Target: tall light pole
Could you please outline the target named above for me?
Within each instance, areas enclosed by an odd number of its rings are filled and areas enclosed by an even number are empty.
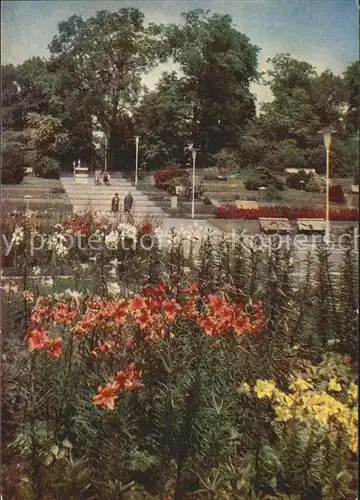
[[[108,167],[107,162],[107,137],[105,134],[105,173],[107,170],[107,165]]]
[[[319,132],[323,134],[324,145],[326,152],[326,181],[325,185],[326,193],[326,199],[325,222],[325,234],[326,242],[329,243],[330,241],[330,234],[331,230],[330,223],[330,201],[329,197],[330,187],[330,150],[332,137],[332,133],[336,131],[331,128],[332,127],[328,127]]]
[[[136,148],[135,168],[135,186],[137,186],[138,180],[138,158],[139,140],[140,136],[135,136]]]
[[[196,148],[192,148],[192,158],[193,162],[192,175],[192,218],[194,218],[195,212],[195,166],[197,153],[197,149]]]

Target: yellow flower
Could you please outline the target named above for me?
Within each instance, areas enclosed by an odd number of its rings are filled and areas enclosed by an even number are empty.
[[[324,406],[314,405],[313,409],[314,413],[314,417],[317,421],[318,422],[323,425],[327,425],[330,414],[329,410],[328,408]]]
[[[358,386],[355,384],[353,383],[352,382],[348,391],[348,402],[351,404],[356,403],[358,400]]]
[[[251,393],[250,392],[250,387],[248,383],[244,382],[239,388],[240,393],[247,394]]]
[[[275,406],[274,409],[276,416],[275,420],[278,421],[282,422],[286,422],[292,419],[292,415],[289,409],[281,407],[282,406]]]
[[[338,383],[336,378],[333,378],[329,381],[328,388],[329,391],[340,392],[342,389],[341,385]]]
[[[294,391],[300,391],[298,392],[304,391],[308,391],[306,390],[312,389],[312,385],[303,379],[299,378],[297,378],[290,386],[289,388]]]
[[[274,382],[267,380],[257,380],[254,390],[256,394],[259,399],[263,399],[267,397],[270,398],[273,396],[275,389],[276,391],[276,386]]]

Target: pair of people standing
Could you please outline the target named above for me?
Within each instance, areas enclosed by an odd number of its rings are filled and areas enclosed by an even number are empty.
[[[124,212],[130,214],[133,204],[133,199],[130,190],[124,199]],[[112,199],[111,206],[111,212],[114,213],[118,213],[119,211],[119,206],[120,200],[117,192],[115,195]]]
[[[101,179],[105,185],[108,185],[110,180],[110,176],[108,172],[106,171],[102,171],[99,169],[98,168],[95,172],[95,184],[97,184],[97,185],[101,183]]]

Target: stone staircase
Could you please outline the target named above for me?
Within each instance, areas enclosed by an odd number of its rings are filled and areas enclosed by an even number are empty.
[[[89,175],[86,177],[79,179],[75,176],[61,176],[61,182],[73,207],[73,212],[78,212],[88,210],[100,212],[110,212],[111,205],[111,201],[115,193],[118,193],[120,200],[120,211],[122,211],[123,205],[123,201],[128,192],[130,191],[134,200],[132,212],[134,216],[145,217],[143,216],[167,217],[167,214],[153,201],[140,191],[136,189],[134,185],[117,174],[116,176],[111,176],[110,185],[95,185],[93,177]]]

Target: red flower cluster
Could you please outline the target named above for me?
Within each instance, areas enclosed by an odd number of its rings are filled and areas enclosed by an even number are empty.
[[[172,324],[179,319],[191,320],[206,336],[220,339],[233,335],[256,334],[264,327],[265,321],[262,304],[255,304],[249,312],[240,304],[232,303],[219,295],[200,296],[196,282],[184,289],[177,299],[173,298],[168,287],[163,281],[154,286],[146,286],[141,293],[132,298],[112,301],[99,299],[89,301],[84,313],[80,314],[79,303],[74,300],[69,304],[63,302],[52,304],[48,297],[40,297],[30,316],[34,326],[29,332],[28,339],[29,351],[46,350],[49,356],[60,357],[62,352],[62,341],[60,337],[49,339],[49,328],[68,327],[70,335],[81,337],[89,336],[91,347],[91,358],[96,361],[101,354],[117,353],[122,347],[126,352],[144,343],[151,345],[167,335]],[[119,392],[134,390],[143,386],[140,380],[140,374],[132,364],[125,370],[117,372],[109,384],[98,389],[99,394],[93,399],[95,404],[113,409]],[[98,346],[92,345],[94,338]]]
[[[310,219],[325,218],[325,214],[324,210],[312,208],[298,208],[282,206],[276,207],[264,207],[244,209],[245,208],[239,208],[233,205],[225,205],[217,208],[215,212],[217,218],[232,219],[246,219],[269,218],[286,218],[290,220],[294,220],[303,218]],[[330,219],[334,221],[358,221],[359,217],[359,211],[356,209],[346,209],[342,210],[330,210]]]
[[[223,298],[215,295],[203,298],[197,295],[198,289],[196,283],[183,290],[182,296],[179,301],[168,296],[168,287],[161,281],[158,285],[145,287],[141,295],[137,295],[130,300],[104,301],[91,301],[81,319],[71,330],[72,335],[85,336],[96,328],[101,331],[116,337],[118,330],[128,326],[137,327],[140,333],[136,339],[151,343],[156,342],[166,334],[170,325],[178,318],[190,319],[207,335],[211,337],[221,337],[233,334],[238,336],[247,333],[256,333],[260,331],[265,321],[261,304],[255,305],[250,315],[241,305],[229,303]],[[127,338],[126,349],[131,349],[135,342],[134,338]],[[109,345],[98,346],[95,351],[107,353]]]
[[[50,305],[50,300],[46,297],[40,297],[37,302],[36,306],[33,309],[31,315],[31,320],[33,324],[38,326],[53,323],[54,325],[64,325],[64,326],[73,324],[78,313],[76,303],[70,304],[59,302],[53,305]]]
[[[145,222],[140,226],[139,231],[140,236],[148,234],[149,235],[153,234],[154,231],[153,226],[150,222]]]
[[[64,222],[64,228],[69,230],[75,235],[81,235],[88,236],[91,232],[91,224],[88,216],[84,215],[85,216],[77,215],[76,216]]]
[[[46,350],[47,354],[52,357],[59,358],[62,353],[62,339],[59,337],[53,338],[49,338],[49,330],[42,327],[33,329],[29,329],[28,336],[27,335],[29,349],[30,351],[39,350]]]
[[[116,373],[113,377],[111,382],[104,387],[99,387],[98,392],[99,394],[93,398],[93,404],[110,409],[115,409],[115,401],[118,397],[118,393],[133,391],[145,386],[140,381],[141,373],[136,369],[134,364],[131,364],[130,366],[123,370]]]

